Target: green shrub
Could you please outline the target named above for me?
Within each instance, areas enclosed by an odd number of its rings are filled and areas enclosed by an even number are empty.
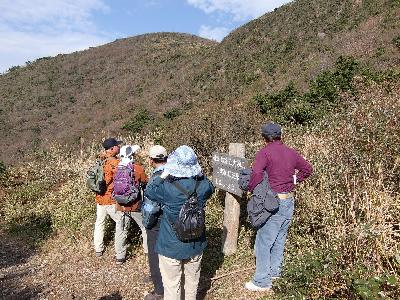
[[[285,89],[276,93],[263,95],[259,94],[254,97],[253,98],[262,113],[270,115],[276,122],[284,124],[286,123],[305,124],[311,121],[314,117],[312,110],[312,106],[303,95],[299,93],[292,82],[290,82]]]
[[[7,168],[4,162],[0,160],[0,186],[6,185],[7,179]]]
[[[36,247],[41,245],[53,232],[51,216],[49,212],[46,212],[42,215],[34,213],[28,216],[22,221],[9,223],[7,228],[9,233],[16,236],[21,237],[31,245]]]
[[[392,41],[392,42],[396,47],[400,49],[400,36],[395,37]]]
[[[302,94],[298,91],[292,81],[282,90],[275,93],[258,94],[252,98],[257,105],[262,113],[269,115],[278,122],[283,123],[305,124],[323,116],[327,111],[336,106],[338,101],[340,92],[349,92],[353,93],[354,89],[352,83],[354,76],[360,72],[359,63],[351,57],[345,57],[341,56],[337,59],[334,71],[326,71],[317,76],[314,80],[310,82],[309,90]]]
[[[317,283],[322,281],[333,285],[337,284],[335,279],[338,268],[338,263],[337,254],[319,249],[314,250],[305,248],[301,250],[301,255],[291,254],[290,261],[285,266],[283,271],[286,276],[277,282],[277,292],[283,296],[283,298],[290,299],[310,299],[310,295],[315,295],[312,299],[322,299],[326,297],[320,292],[330,290],[332,286],[325,285],[321,291],[320,288]],[[316,297],[316,292],[318,296]]]
[[[395,288],[397,284],[397,280],[395,276],[391,275],[385,275],[378,276],[373,276],[366,279],[356,279],[352,281],[351,287],[358,296],[364,300],[388,299],[392,299],[389,297],[387,297],[388,292],[394,288]]]
[[[349,57],[341,56],[337,59],[335,66],[336,69],[334,73],[333,72],[334,79],[336,83],[341,90],[345,91],[353,89],[352,83],[354,76],[358,73],[360,69],[359,62],[357,62],[353,57]]]
[[[398,281],[396,276],[388,274],[374,275],[370,275],[375,272],[361,265],[362,263],[352,269],[343,263],[343,254],[323,247],[319,247],[314,250],[310,249],[301,249],[302,255],[291,254],[290,261],[284,268],[284,277],[277,282],[276,289],[279,299],[361,299],[365,300],[388,299],[396,299],[399,291]]]
[[[311,103],[315,106],[315,105],[319,105],[325,102],[331,103],[335,103],[338,97],[338,92],[335,80],[334,79],[334,75],[330,72],[324,72],[317,77],[314,81],[310,83],[310,88],[309,92],[304,95],[307,101]]]
[[[309,92],[305,93],[304,97],[306,98],[308,102],[315,104],[328,103],[335,104],[338,100],[339,92],[348,91],[352,91],[353,89],[352,82],[354,77],[359,71],[359,63],[351,57],[345,57],[341,56],[337,59],[334,72],[328,71],[324,72],[316,77],[316,79],[310,83],[310,87]]]
[[[181,115],[182,113],[182,111],[181,110],[177,108],[172,108],[174,109],[171,109],[167,111],[163,114],[164,118],[169,119],[167,120],[171,120]]]
[[[392,7],[394,8],[400,6],[400,0],[391,0],[390,2]]]
[[[77,100],[76,99],[74,96],[69,96],[68,100],[69,100],[70,103],[76,103]]]
[[[0,160],[0,176],[1,176],[6,173],[7,168],[4,162]]]
[[[8,72],[12,72],[21,68],[21,66],[13,66],[9,68],[8,71]]]
[[[271,110],[278,109],[285,107],[286,103],[291,101],[296,98],[299,94],[294,86],[293,82],[290,82],[285,89],[276,93],[263,95],[261,94],[256,95],[253,99],[258,105],[262,113],[269,113]]]
[[[290,123],[299,124],[305,124],[309,122],[315,118],[315,114],[313,111],[312,105],[306,101],[302,98],[297,98],[299,99],[295,99],[288,104],[282,114],[282,118],[277,122],[282,123],[284,123],[289,121]]]
[[[380,47],[376,49],[375,55],[376,57],[380,57],[384,55],[386,51],[384,47]]]
[[[147,109],[140,109],[130,121],[125,124],[125,125],[121,128],[129,131],[132,133],[139,133],[139,131],[143,129],[146,125],[154,119],[153,117]]]
[[[36,62],[41,61],[48,60],[52,58],[49,56],[46,57],[43,57],[36,59]]]

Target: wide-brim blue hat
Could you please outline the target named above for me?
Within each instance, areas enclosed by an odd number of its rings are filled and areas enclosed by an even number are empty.
[[[163,171],[175,177],[190,177],[199,176],[202,174],[202,170],[200,166],[196,155],[193,149],[188,146],[184,145],[179,147],[168,156],[167,162]]]

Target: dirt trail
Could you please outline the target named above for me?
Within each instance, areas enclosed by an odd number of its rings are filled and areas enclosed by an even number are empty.
[[[58,236],[54,236],[47,240],[40,249],[34,250],[22,240],[8,235],[0,228],[0,299],[13,299],[17,300],[30,299],[63,299],[67,300],[78,299],[97,299],[101,300],[122,299],[138,300],[143,298],[146,293],[152,290],[152,285],[142,281],[149,273],[147,262],[147,257],[143,252],[141,245],[129,250],[130,256],[124,265],[116,265],[114,259],[114,251],[112,243],[107,247],[104,255],[100,258],[95,257],[91,243],[88,238],[80,237],[79,243],[67,242],[70,238]],[[200,283],[201,294],[198,298],[203,300],[222,299],[238,299],[243,300],[260,299],[260,295],[255,295],[247,292],[236,283],[242,283],[249,274],[237,274],[223,278],[213,285],[207,285],[208,280],[202,277]]]
[[[115,264],[112,244],[108,248],[102,258],[96,258],[88,241],[75,246],[63,243],[58,239],[48,240],[45,246],[39,251],[35,251],[21,241],[1,233],[0,258],[0,299],[143,299],[144,294],[153,288],[150,284],[143,283],[143,279],[148,273],[146,258],[141,248],[133,249],[133,255],[121,266]]]

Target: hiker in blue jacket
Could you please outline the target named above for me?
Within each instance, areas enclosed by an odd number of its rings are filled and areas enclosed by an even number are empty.
[[[160,229],[156,246],[156,251],[159,255],[159,265],[162,276],[164,288],[164,300],[180,300],[182,287],[184,288],[184,299],[189,300],[195,300],[200,276],[201,262],[203,252],[207,245],[205,233],[204,231],[200,237],[196,239],[184,242],[178,239],[171,223],[176,220],[181,208],[188,198],[183,192],[178,189],[174,183],[175,181],[184,189],[191,193],[195,190],[196,185],[197,198],[200,204],[204,206],[214,191],[212,183],[202,174],[202,170],[198,162],[197,157],[192,148],[184,145],[179,147],[173,152],[168,157],[167,163],[161,176],[154,179],[147,187],[145,194],[148,198],[161,204],[163,211],[160,223]],[[182,274],[185,280],[182,283]]]

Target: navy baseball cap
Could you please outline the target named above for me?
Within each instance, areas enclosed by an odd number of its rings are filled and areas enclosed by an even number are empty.
[[[104,140],[102,144],[105,150],[107,150],[115,146],[117,146],[123,143],[122,141],[118,141],[114,138],[108,138]]]
[[[282,132],[281,127],[281,126],[275,123],[271,122],[264,124],[261,129],[261,132],[263,136],[267,136],[271,138],[274,138],[281,137]]]

